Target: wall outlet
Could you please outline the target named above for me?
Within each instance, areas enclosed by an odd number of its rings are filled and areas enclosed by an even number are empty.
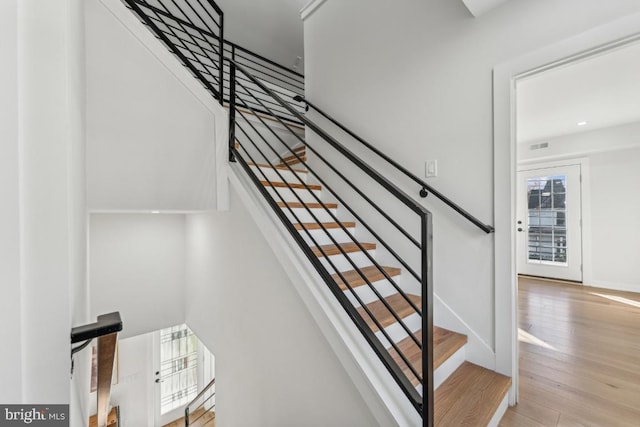
[[[429,178],[432,177],[436,177],[438,172],[437,161],[438,160],[430,160],[425,163],[425,177]]]

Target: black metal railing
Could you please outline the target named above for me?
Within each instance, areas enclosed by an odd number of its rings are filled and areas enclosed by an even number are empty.
[[[493,226],[484,223],[427,183],[391,158],[348,128],[316,105],[298,94],[293,100],[305,104],[316,111],[330,122],[374,153],[411,180],[419,185],[421,188],[419,193],[422,198],[427,197],[429,193],[432,194],[448,206],[486,233],[492,233],[495,231]]]
[[[267,85],[289,103],[296,106],[297,111],[303,111],[303,104],[293,99],[304,94],[304,75],[294,71],[230,41],[224,39],[224,14],[218,5],[211,0],[122,0],[138,17],[192,73],[221,104],[228,102],[229,76],[229,68],[223,57],[230,58],[246,67],[255,76]],[[293,117],[284,109],[267,99],[262,100],[268,104],[284,119],[292,121]],[[260,109],[258,104],[253,104],[254,109],[262,115],[268,114]],[[246,86],[252,86],[251,82],[245,81]]]
[[[259,191],[352,320],[395,381],[422,417],[424,426],[433,426],[433,332],[432,229],[431,214],[423,205],[407,194],[394,182],[348,148],[347,141],[334,137],[305,114],[305,107],[314,109],[331,123],[420,186],[422,195],[432,194],[487,233],[494,229],[473,216],[303,97],[305,80],[302,75],[224,39],[223,13],[212,0],[123,0],[209,91],[220,103],[229,107],[229,161],[238,163]],[[184,412],[187,425],[196,412],[208,413],[205,403],[193,401]],[[201,393],[196,399],[212,401],[212,396]],[[314,159],[306,163],[306,153]],[[357,234],[351,221],[358,223]]]
[[[431,214],[420,204],[283,99],[242,65],[230,59],[230,157],[239,163],[259,190],[371,346],[398,385],[423,417],[425,425],[433,424],[433,391],[432,296],[431,245],[432,237]],[[326,202],[331,198],[365,229],[363,234],[375,242],[385,254],[387,261],[406,272],[406,282],[401,286],[388,267],[370,252],[372,244],[363,242]],[[307,139],[299,129],[284,120],[264,99],[279,105],[316,137],[314,141]],[[367,268],[379,272],[391,286],[383,292],[366,273]],[[301,145],[316,158],[314,164],[305,163],[298,149]],[[349,280],[354,275],[367,287],[368,297]],[[275,122],[261,118],[252,105],[271,114]],[[408,356],[416,350],[422,355],[418,364]],[[288,159],[300,163],[304,170],[290,166]],[[399,336],[403,337],[411,349],[401,348]],[[396,326],[396,333],[389,330],[389,320]],[[405,210],[404,214],[397,215],[389,211]],[[332,228],[338,228],[342,236],[338,236]],[[312,179],[318,184],[308,184],[307,179]],[[414,385],[422,385],[422,394]],[[395,297],[389,298],[389,289]],[[323,196],[317,193],[322,188]]]
[[[212,0],[123,0],[128,7],[139,17],[168,48],[192,73],[220,103],[224,103],[223,66],[223,52],[224,14],[218,5]]]
[[[185,427],[196,424],[201,427],[214,424],[215,416],[215,377],[201,391],[193,400],[186,405],[185,410]]]

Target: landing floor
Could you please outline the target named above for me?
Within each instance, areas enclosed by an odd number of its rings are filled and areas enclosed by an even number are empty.
[[[507,411],[499,426],[504,427],[572,426],[601,427],[615,426],[619,427],[640,425],[640,294],[613,291],[521,277],[519,281],[520,361],[520,403]]]

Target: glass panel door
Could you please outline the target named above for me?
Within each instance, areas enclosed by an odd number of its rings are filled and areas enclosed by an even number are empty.
[[[185,324],[164,329],[159,332],[159,360],[156,372],[156,382],[158,386],[157,400],[158,404],[156,425],[163,425],[183,416],[183,407],[198,394],[198,339]]]
[[[522,274],[576,281],[582,281],[581,203],[580,165],[569,165],[557,167],[529,169],[518,171],[518,216],[517,220],[518,242],[518,272]]]

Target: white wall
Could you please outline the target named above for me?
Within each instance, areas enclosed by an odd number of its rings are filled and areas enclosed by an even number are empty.
[[[231,192],[231,211],[187,216],[187,266],[188,288],[186,315],[187,323],[203,342],[216,355],[216,420],[222,425],[255,426],[373,426],[378,424],[296,292],[292,284],[236,194]]]
[[[0,328],[0,339],[3,343],[4,350],[0,352],[0,377],[4,379],[0,385],[0,401],[8,403],[20,403],[22,394],[21,344],[20,273],[20,229],[19,192],[19,152],[18,129],[18,70],[17,66],[18,56],[18,0],[7,0],[0,2],[0,56],[4,58],[0,70],[0,156],[0,192],[2,199],[0,215],[0,280],[3,296],[0,300],[0,315],[3,324],[14,326]]]
[[[494,164],[492,116],[492,69],[497,65],[523,54],[640,10],[640,3],[628,0],[584,3],[578,0],[529,2],[510,1],[476,19],[471,17],[462,2],[393,2],[356,0],[348,2],[327,1],[305,20],[306,92],[308,98],[418,175],[424,175],[424,161],[437,158],[440,174],[429,182],[482,220],[491,223],[495,213],[493,209],[494,169],[509,171],[508,165]],[[494,254],[494,241],[460,219],[450,210],[430,197],[423,202],[434,214],[434,264],[435,292],[487,342],[512,341],[511,330],[504,329],[505,337],[494,337],[494,288],[510,288],[510,284],[494,283],[494,258],[510,259],[509,251]],[[511,358],[498,357],[508,363],[497,366],[503,373],[511,374]],[[509,224],[498,224],[498,233],[505,233]],[[510,181],[511,177],[506,174],[495,179]],[[505,200],[504,211],[511,209]]]
[[[75,326],[92,323],[97,319],[89,319],[89,310],[87,272],[87,224],[86,201],[86,103],[85,55],[84,32],[85,27],[84,10],[84,0],[70,0],[68,10],[70,25],[67,41],[69,51],[74,53],[70,58],[69,81],[73,82],[68,98],[70,123],[74,124],[70,129],[71,158],[68,179],[73,202],[70,206],[69,225],[71,246],[70,261],[69,301],[71,309],[71,325]],[[70,409],[71,422],[73,426],[85,425],[89,415],[89,404],[88,400],[90,356],[85,350],[84,354],[77,354],[74,358],[74,373],[71,384]]]
[[[640,226],[636,219],[640,206],[640,200],[635,196],[640,186],[640,122],[575,134],[544,140],[550,144],[548,149],[528,150],[530,143],[519,145],[518,158],[528,164],[532,162],[583,157],[588,159],[589,167],[583,183],[583,192],[591,202],[583,207],[590,220],[591,227],[583,229],[583,255],[587,260],[591,260],[591,265],[585,265],[585,285],[640,292],[640,266],[637,261],[640,255],[636,242],[640,236]]]
[[[89,224],[89,264],[91,317],[114,311],[120,311],[123,322],[122,338],[129,337],[184,323],[185,287],[185,216],[180,214],[91,214]]]
[[[189,84],[195,85],[197,90],[205,92],[174,58],[169,58],[169,65],[161,59],[168,55],[166,48],[149,33],[119,1],[86,0],[86,13],[87,59],[87,135],[88,205],[91,210],[203,210],[216,208],[217,198],[215,133],[218,127],[226,127],[226,114],[210,95],[204,94],[204,101],[193,93]],[[151,38],[152,48],[140,41]],[[121,12],[117,17],[112,10]],[[185,84],[183,74],[187,75]]]
[[[71,0],[52,3],[27,0],[18,2],[18,104],[20,191],[20,237],[22,365],[22,402],[70,403],[70,353],[69,334],[74,316],[70,290],[83,288],[84,223],[83,218],[84,207],[82,173],[84,169],[82,107],[84,92],[81,76],[81,42],[75,39],[82,25],[79,3]]]

